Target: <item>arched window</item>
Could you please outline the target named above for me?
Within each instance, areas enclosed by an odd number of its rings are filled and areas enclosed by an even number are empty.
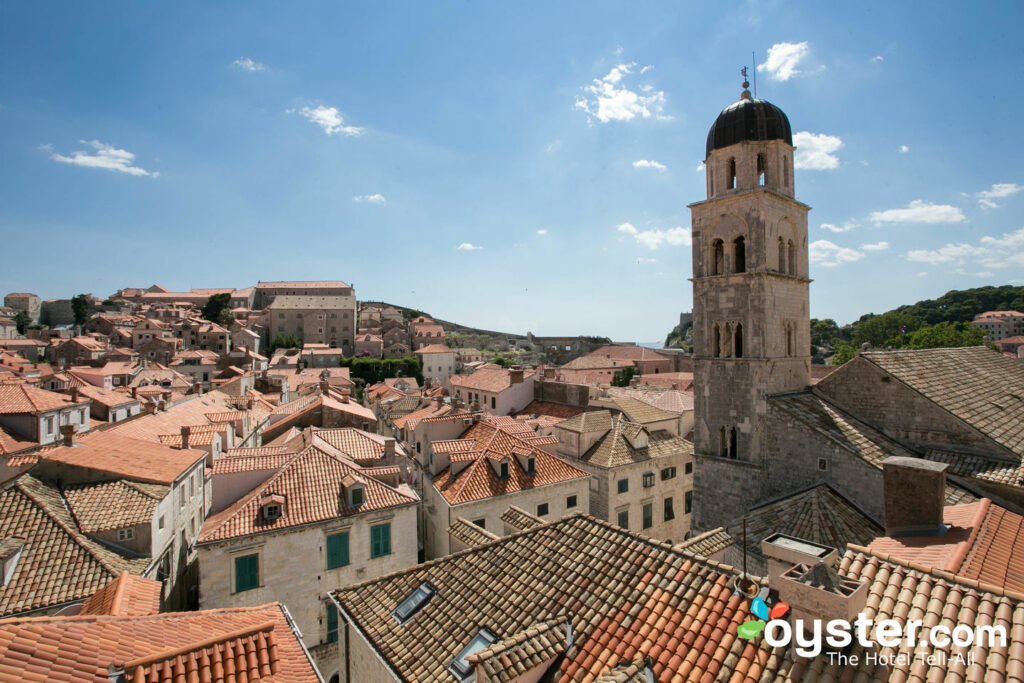
[[[720,430],[720,446],[719,453],[720,457],[728,457],[729,453],[728,448],[728,442],[726,428],[725,426],[722,426]]]
[[[735,352],[734,354],[736,358],[743,358],[743,335],[742,324],[737,323],[734,334],[734,342]]]
[[[732,348],[732,331],[730,323],[726,323],[723,329],[721,353],[723,357],[730,357]]]
[[[721,335],[719,327],[716,323],[713,327],[712,344],[713,348],[712,353],[714,357],[719,357],[721,350]]]
[[[760,153],[757,156],[757,171],[759,179],[759,186],[765,186],[766,182],[766,169],[765,158],[764,154]]]
[[[736,428],[732,427],[730,432],[729,449],[729,458],[736,459],[738,455],[738,436]]]
[[[784,240],[780,237],[778,241],[778,272],[782,273],[786,273],[786,246]]]
[[[793,330],[792,325],[787,323],[785,328],[786,348],[786,356],[793,356]]]
[[[714,241],[712,245],[711,268],[713,275],[719,275],[724,273],[724,244],[722,240],[719,239]]]
[[[787,187],[789,186],[789,177],[788,156],[783,155],[783,172],[784,186]]]
[[[796,252],[794,244],[791,239],[788,243],[788,262],[789,272],[792,276],[797,274],[796,261]]]
[[[727,189],[735,189],[737,185],[736,184],[736,162],[735,158],[730,158],[728,165],[728,178]]]
[[[734,248],[734,258],[733,262],[734,266],[734,272],[739,273],[745,272],[745,239],[741,236],[735,239],[733,244]]]

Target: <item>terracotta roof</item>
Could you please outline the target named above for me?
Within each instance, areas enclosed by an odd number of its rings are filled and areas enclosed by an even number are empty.
[[[467,547],[473,547],[498,540],[498,536],[465,519],[460,517],[448,528],[447,532],[452,538],[457,540]]]
[[[23,681],[52,681],[109,683],[112,672],[124,671],[124,680],[134,683],[175,683],[187,681],[210,681],[214,683],[312,683],[321,681],[305,648],[293,633],[291,620],[278,602],[265,606],[139,616],[83,616],[0,620],[0,676]]]
[[[86,384],[82,381],[78,386],[80,395],[108,408],[113,408],[120,406],[137,402],[137,400],[127,394],[115,391],[106,390]],[[68,373],[73,377],[74,373]]]
[[[452,386],[482,391],[499,392],[507,389],[511,386],[509,369],[500,368],[480,368],[470,375],[454,375],[449,380]],[[523,370],[524,380],[536,374],[534,370]]]
[[[1024,488],[1024,460],[1018,463],[1009,463],[1004,460],[985,457],[974,454],[935,450],[930,450],[925,453],[926,459],[949,464],[948,474],[958,476],[975,478],[985,481],[1014,487],[1019,489]]]
[[[611,387],[606,391],[614,398],[625,396],[639,400],[666,411],[678,414],[694,410],[694,396],[691,390],[657,390]]]
[[[215,461],[212,470],[214,475],[256,471],[277,470],[284,466],[289,460],[295,456],[295,452],[266,455],[238,456],[220,458]]]
[[[462,460],[471,462],[451,477],[451,466],[433,478],[433,485],[449,504],[454,505],[522,491],[560,482],[589,477],[588,473],[523,441],[515,436],[485,422],[477,422],[462,435],[462,439],[474,442],[473,448]],[[499,479],[490,461],[496,461],[509,458],[509,475],[507,479]],[[527,474],[517,455],[534,457],[536,471],[533,475]]]
[[[218,424],[202,424],[198,425],[185,425],[190,428],[189,439],[189,447],[202,446],[210,446],[216,441],[217,437],[225,432],[230,431],[230,425]],[[182,436],[180,432],[175,434],[165,434],[158,437],[161,444],[176,448],[181,448],[183,441]]]
[[[854,545],[842,558],[838,572],[844,578],[867,582],[866,615],[868,619],[922,620],[927,624],[1004,624],[1009,639],[1005,647],[974,646],[974,665],[965,668],[955,657],[926,657],[941,651],[919,638],[917,654],[885,667],[866,657],[864,648],[855,642],[849,654],[858,655],[858,665],[834,665],[826,653],[808,661],[797,656],[793,647],[769,647],[761,635],[751,641],[737,637],[737,626],[750,619],[749,602],[732,591],[737,570],[590,518],[575,516],[332,593],[379,657],[404,680],[451,680],[446,667],[482,626],[491,629],[502,642],[526,642],[547,623],[571,614],[576,648],[556,660],[543,679],[561,683],[618,679],[617,673],[646,659],[657,681],[802,681],[1015,680],[1024,664],[1024,594],[985,591],[945,573],[931,572],[882,558]],[[412,620],[400,625],[391,615],[392,610],[425,580],[438,590]],[[496,573],[495,567],[515,569]]]
[[[381,459],[384,452],[384,441],[388,437],[353,428],[345,428],[327,429],[315,428],[313,432],[314,438],[319,439],[349,456],[362,464]],[[397,454],[405,455],[401,447],[396,441],[395,449]]]
[[[260,447],[244,448],[232,448],[224,452],[222,458],[243,457],[247,457],[263,455],[273,455],[292,452],[296,452],[284,446],[275,446],[265,445]]]
[[[985,347],[958,348],[905,351],[878,351],[862,352],[859,357],[877,366],[1017,455],[1024,456],[1024,365]]]
[[[418,389],[419,385],[417,379],[414,377],[397,377],[393,378],[385,378],[382,383],[389,387],[396,388],[401,384],[407,384],[412,389]]]
[[[502,683],[523,680],[519,678],[539,666],[548,663],[567,649],[566,640],[568,625],[568,618],[558,617],[537,624],[509,638],[495,643],[468,658],[468,662],[472,665],[481,667],[486,674],[486,680]]]
[[[26,449],[38,446],[39,444],[33,440],[27,439],[19,435],[11,433],[0,427],[0,455],[5,455],[18,452]]]
[[[162,588],[161,582],[136,576],[123,571],[119,576],[94,594],[82,606],[79,615],[138,616],[155,614],[159,612]]]
[[[558,424],[558,428],[561,429],[581,433],[587,433],[606,432],[611,429],[612,425],[611,413],[606,410],[600,410],[598,411],[590,411],[581,413]]]
[[[416,350],[414,353],[419,354],[444,353],[455,353],[455,349],[449,347],[445,345],[437,344],[432,344]]]
[[[510,505],[501,516],[502,521],[509,526],[519,531],[525,531],[544,524],[544,520],[514,505]]]
[[[371,478],[365,479],[365,503],[355,508],[348,507],[341,495],[340,482],[347,475],[359,473],[360,469],[353,461],[347,461],[314,444],[290,460],[274,475],[224,510],[208,518],[204,524],[198,542],[204,544],[255,534],[281,530],[301,525],[414,503],[418,501],[414,494],[397,489]],[[261,498],[264,494],[282,495],[285,500],[281,516],[268,521],[260,514]]]
[[[517,413],[517,416],[549,416],[561,420],[565,420],[576,416],[584,412],[582,408],[547,402],[533,401]]]
[[[649,431],[647,436],[648,446],[635,447],[630,441],[647,429],[641,425],[629,422],[623,419],[613,419],[609,430],[581,456],[582,460],[602,468],[611,468],[668,455],[685,454],[693,455],[693,443],[681,437],[676,436],[665,430]],[[560,427],[565,423],[561,423],[556,427]]]
[[[82,533],[91,534],[139,525],[152,523],[157,506],[170,492],[170,487],[156,484],[144,484],[123,480],[69,486],[63,489],[64,498]]]
[[[437,407],[435,403],[431,402],[428,406],[421,408],[401,417],[395,418],[392,422],[394,427],[398,429],[413,428],[418,424],[419,420],[432,417],[439,417],[447,415],[452,411],[452,407],[447,404]]]
[[[878,554],[949,572],[1001,590],[1024,591],[1024,518],[984,499],[969,504],[945,506],[944,521],[948,528],[942,536],[906,537],[881,537],[871,542],[868,549]]]
[[[24,384],[15,385],[0,385],[0,414],[36,413],[64,408],[76,404],[68,396],[48,391]],[[77,402],[87,404],[88,400]]]
[[[734,540],[723,527],[719,527],[693,537],[674,546],[676,549],[689,551],[704,557],[710,557],[719,552],[734,545]]]
[[[673,420],[678,420],[680,414],[666,411],[651,404],[631,397],[622,396],[614,399],[616,405],[623,412],[630,422],[642,424]]]
[[[322,403],[325,407],[359,417],[364,420],[376,423],[377,419],[375,413],[370,409],[357,402],[353,399],[347,400],[339,400],[334,392],[330,392],[322,397]]]
[[[27,473],[19,477],[0,490],[0,539],[24,538],[24,549],[9,583],[0,590],[0,614],[9,615],[60,605],[87,598],[125,570],[140,573],[148,566],[148,558],[128,560],[102,545],[89,539],[79,531],[58,490]]]
[[[206,456],[205,452],[191,449],[183,450],[123,436],[113,432],[91,432],[78,438],[72,446],[61,446],[45,453],[41,460],[97,470],[142,482],[171,484]]]

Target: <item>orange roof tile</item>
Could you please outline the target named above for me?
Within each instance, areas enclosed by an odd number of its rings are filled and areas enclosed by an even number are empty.
[[[482,391],[499,392],[511,387],[510,370],[498,367],[496,368],[482,368],[470,375],[456,375],[449,378],[452,386]],[[524,379],[536,375],[534,370],[524,370]]]
[[[88,401],[73,402],[68,396],[48,391],[24,384],[16,385],[0,385],[0,414],[35,413],[59,409],[78,404],[88,404]]]
[[[170,492],[170,486],[155,484],[143,484],[121,480],[67,486],[62,493],[82,533],[90,534],[152,523],[157,506]]]
[[[159,613],[162,588],[161,582],[136,576],[123,571],[119,576],[97,592],[83,603],[78,615],[141,616]]]
[[[187,471],[198,461],[206,457],[206,453],[198,450],[183,450],[119,435],[110,431],[88,433],[77,439],[73,446],[61,446],[44,454],[40,463],[47,461],[97,470],[144,482],[170,484]]]

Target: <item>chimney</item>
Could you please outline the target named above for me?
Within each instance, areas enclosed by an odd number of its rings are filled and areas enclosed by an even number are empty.
[[[823,561],[812,565],[796,564],[781,575],[771,587],[777,591],[779,600],[791,606],[791,621],[801,621],[806,628],[815,621],[825,622],[836,620],[854,622],[865,608],[868,589],[868,582],[842,577]]]
[[[544,379],[550,380],[554,380],[556,376],[556,369],[552,367],[545,367],[543,374]]]
[[[131,390],[131,394],[132,398],[137,398],[137,394],[138,388],[136,387],[132,387]]]
[[[348,387],[341,388],[341,403],[348,403],[350,399],[350,395],[351,391]]]
[[[182,450],[187,450],[189,447],[189,439],[191,430],[190,426],[182,426],[180,430],[181,436],[182,445],[181,446]]]
[[[435,399],[435,408],[437,409],[441,409],[444,405],[443,396],[436,396]]]
[[[79,399],[79,390],[77,386],[70,386],[70,396],[72,403],[78,403]]]
[[[194,390],[194,393],[201,396],[203,393],[202,383],[200,382],[195,382],[193,386]]]
[[[940,535],[944,533],[943,515],[945,503],[946,471],[949,465],[913,457],[889,457],[883,461],[884,503],[884,519],[886,535],[890,537]]]
[[[524,372],[521,365],[512,365],[509,371],[509,376],[510,384],[518,384],[523,382],[524,376]]]
[[[384,439],[383,444],[383,458],[390,458],[394,456],[395,452],[396,440],[389,437]]]
[[[77,425],[74,424],[60,425],[60,431],[62,438],[63,445],[69,447],[74,446],[74,437],[77,430]]]
[[[328,395],[330,386],[328,381],[324,380],[320,380],[319,385],[320,393],[325,396]]]

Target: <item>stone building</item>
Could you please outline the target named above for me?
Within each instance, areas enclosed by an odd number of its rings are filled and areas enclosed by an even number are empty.
[[[303,343],[321,343],[342,350],[347,357],[353,354],[356,319],[356,301],[354,295],[328,295],[306,296],[278,294],[268,306],[270,339],[294,334]]]
[[[37,324],[41,322],[42,308],[42,301],[38,295],[30,293],[10,293],[4,296],[4,306],[27,314],[29,318],[30,324]]]
[[[443,385],[447,385],[450,377],[456,373],[457,369],[456,350],[442,344],[433,344],[418,349],[414,352],[422,361],[424,378],[428,379],[435,378]]]

